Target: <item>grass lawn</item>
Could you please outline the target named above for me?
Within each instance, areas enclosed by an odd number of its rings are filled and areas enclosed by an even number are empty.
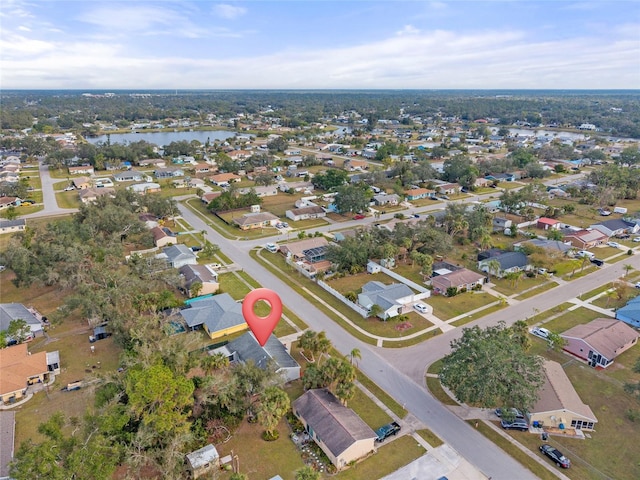
[[[257,423],[253,424],[243,421],[227,443],[215,445],[221,457],[233,453],[238,456],[241,472],[245,474],[251,479],[267,479],[279,474],[286,480],[293,480],[295,476],[294,471],[304,466],[300,452],[290,438],[290,432],[287,422],[283,418],[277,427],[281,438],[272,442],[265,442],[261,437],[264,428]],[[218,478],[228,480],[231,472],[219,473]]]
[[[483,422],[479,422],[477,430],[493,442],[508,454],[515,459],[532,472],[536,476],[542,480],[557,480],[556,476],[547,470],[541,467],[536,461],[531,458],[524,452],[504,438]],[[530,434],[519,432],[516,438],[519,442],[525,436]],[[468,421],[469,424],[474,424],[476,421]],[[530,435],[533,438],[537,438],[537,436]]]
[[[612,281],[608,283],[586,293],[581,294],[577,298],[584,301],[603,292],[604,292],[613,287]]]
[[[356,412],[362,419],[366,423],[374,430],[392,421],[392,418],[369,398],[361,389],[356,388],[354,397],[348,402],[347,406]]]
[[[374,479],[381,478],[391,473],[423,455],[427,451],[410,436],[405,435],[388,442],[379,447],[376,454],[346,470],[330,477],[339,480],[351,480]]]
[[[554,288],[558,286],[558,283],[554,281],[551,281],[536,287],[515,297],[518,300],[522,300],[539,294]]]
[[[80,206],[80,202],[77,191],[69,191],[67,192],[61,192],[56,195],[56,202],[60,208],[77,208]]]
[[[544,321],[550,317],[565,311],[573,305],[572,303],[566,302],[550,309],[539,313],[527,319],[526,320],[529,325],[532,325]]]
[[[544,324],[544,327],[556,333],[561,333],[574,326],[587,323],[594,319],[603,317],[603,314],[583,307],[580,307],[572,311],[568,311],[564,314]]]
[[[357,377],[358,381],[400,418],[404,418],[408,412],[404,408],[389,395],[370,379],[360,371],[358,369]]]
[[[407,263],[399,262],[394,269],[394,273],[396,273],[420,285],[424,285],[424,278],[420,273],[421,267],[416,264],[412,266],[411,263]]]
[[[425,428],[425,429],[415,431],[426,441],[433,447],[436,448],[444,443],[441,439],[430,430]]]
[[[440,382],[439,378],[435,377],[427,376],[426,379],[427,388],[428,388],[432,395],[442,403],[446,405],[459,405],[455,400],[451,398],[443,388]],[[431,374],[439,374],[442,367],[442,360],[439,360],[430,365],[427,372]]]
[[[423,301],[432,306],[434,315],[443,320],[447,320],[487,305],[498,300],[490,294],[482,292],[480,293],[466,292],[453,297],[439,296],[432,296]]]
[[[380,272],[375,274],[371,274],[364,272],[354,275],[347,275],[341,278],[332,278],[326,281],[327,284],[344,295],[345,294],[351,291],[359,293],[361,290],[362,286],[370,281],[378,281],[386,285],[396,282],[393,279],[384,273]]]
[[[492,277],[491,282],[495,285],[493,289],[506,296],[510,296],[524,291],[525,290],[541,285],[548,280],[543,276],[533,277],[529,278],[524,274],[516,284],[510,280]]]
[[[602,308],[613,309],[617,309],[625,306],[629,300],[636,297],[640,293],[638,290],[631,287],[626,287],[624,290],[626,291],[621,298],[617,298],[615,292],[611,292],[610,294],[606,294],[595,300],[591,302],[594,305],[598,306]]]
[[[636,346],[616,357],[614,363],[608,367],[606,371],[609,376],[623,382],[636,382],[640,381],[640,373],[634,373],[633,368],[640,357],[640,349]]]
[[[314,219],[309,219],[305,220],[293,221],[289,220],[288,222],[291,228],[295,230],[302,230],[320,227],[324,226],[328,224],[328,222],[322,218],[318,218]]]

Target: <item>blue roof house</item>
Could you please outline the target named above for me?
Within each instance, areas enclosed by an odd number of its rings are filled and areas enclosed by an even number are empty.
[[[625,306],[617,310],[615,318],[624,322],[632,326],[633,327],[640,328],[640,297],[635,297],[627,302]]]

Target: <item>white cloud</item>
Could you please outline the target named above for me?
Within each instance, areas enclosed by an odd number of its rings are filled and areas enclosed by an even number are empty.
[[[412,25],[405,25],[402,29],[397,32],[396,31],[396,35],[412,35],[420,33],[420,30],[415,27]]]
[[[530,38],[520,31],[485,31],[462,34],[451,31],[418,32],[408,25],[402,31],[409,31],[412,35],[394,35],[389,38],[343,48],[322,48],[311,50],[293,47],[266,55],[237,55],[227,59],[206,56],[199,52],[185,52],[183,56],[164,56],[158,50],[151,56],[133,55],[129,49],[112,40],[96,42],[42,42],[22,37],[3,37],[0,69],[3,87],[8,88],[331,88],[405,88],[426,89],[449,88],[533,88],[537,89],[606,88],[636,88],[640,81],[638,70],[638,44],[633,29],[623,29],[618,38],[578,38],[549,41]],[[220,35],[232,33],[221,29]]]
[[[214,13],[219,16],[226,19],[234,19],[246,14],[247,13],[247,9],[243,7],[236,6],[228,4],[218,4],[213,7]]]
[[[18,28],[18,30],[26,32],[30,32],[31,30],[30,28],[23,25],[20,25]]]

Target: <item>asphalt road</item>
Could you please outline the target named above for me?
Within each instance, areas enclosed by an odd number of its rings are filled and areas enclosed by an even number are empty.
[[[50,174],[48,165],[40,163],[39,168],[40,178],[42,186],[43,202],[44,207],[43,210],[23,216],[23,218],[33,218],[63,215],[73,213],[77,211],[77,209],[65,209],[58,207],[55,191],[53,185],[62,180],[58,179],[53,179]]]
[[[536,478],[533,474],[458,417],[453,414],[425,389],[423,376],[414,377],[406,374],[405,369],[412,372],[415,368],[409,368],[409,364],[415,364],[417,371],[424,371],[426,365],[421,358],[412,359],[405,357],[401,359],[388,358],[386,350],[366,344],[354,338],[312,304],[292,290],[275,275],[256,262],[248,254],[248,250],[257,242],[245,242],[230,240],[222,237],[204,223],[198,215],[181,205],[180,211],[185,220],[196,230],[206,231],[209,240],[219,245],[226,255],[234,262],[238,264],[263,286],[267,286],[277,292],[285,304],[314,330],[324,330],[338,351],[346,355],[354,348],[360,349],[362,356],[359,365],[363,372],[420,420],[482,472],[494,480],[511,480],[515,478],[525,480]],[[432,339],[422,345],[425,351],[430,350]],[[443,343],[448,346],[448,341]]]

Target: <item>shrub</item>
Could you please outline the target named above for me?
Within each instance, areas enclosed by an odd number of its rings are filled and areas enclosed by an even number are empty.
[[[277,440],[279,437],[279,432],[278,430],[274,430],[273,432],[264,431],[262,435],[263,440],[269,442]]]

